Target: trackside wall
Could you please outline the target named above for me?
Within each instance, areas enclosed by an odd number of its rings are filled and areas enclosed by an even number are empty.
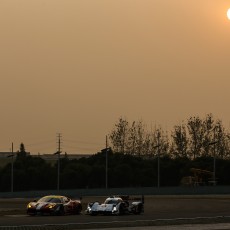
[[[0,198],[7,198],[11,197],[18,198],[30,198],[39,197],[50,194],[59,194],[77,198],[77,197],[92,196],[99,196],[120,195],[124,194],[131,195],[230,195],[230,186],[201,186],[197,187],[162,187],[158,188],[154,187],[132,188],[116,188],[102,189],[104,188],[98,189],[86,189],[64,190],[59,190],[33,191],[11,192],[0,192]]]

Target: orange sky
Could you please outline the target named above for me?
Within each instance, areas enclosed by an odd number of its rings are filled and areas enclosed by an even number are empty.
[[[194,115],[202,117],[209,113],[222,120],[228,130],[230,125],[229,89],[230,75],[230,22],[226,16],[227,9],[230,8],[230,0],[66,0],[0,0],[0,76],[1,80],[0,89],[1,118],[0,123],[0,151],[10,151],[12,141],[17,151],[21,142],[25,144],[26,150],[35,153],[51,153],[56,151],[56,133],[62,133],[62,150],[71,153],[94,153],[104,148],[106,135],[110,132],[120,116],[124,117],[130,122],[141,119],[149,126],[157,124],[170,131],[172,127]]]

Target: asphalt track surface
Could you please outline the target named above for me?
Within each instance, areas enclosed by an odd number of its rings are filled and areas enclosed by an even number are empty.
[[[215,229],[230,229],[230,200],[230,196],[219,195],[217,196],[212,195],[210,196],[145,196],[145,204],[144,213],[140,215],[108,216],[93,216],[85,215],[83,211],[81,215],[51,216],[27,216],[25,213],[26,204],[30,201],[26,199],[0,199],[0,229],[47,229],[90,229],[114,228],[119,227],[119,229],[130,227],[133,229],[132,227],[145,226],[138,229],[151,229],[149,226],[153,226],[152,229],[168,229],[166,226],[171,226],[172,230],[174,225],[182,226],[185,224],[195,226],[199,229],[197,224],[212,224],[213,227],[217,223],[223,225],[222,228],[212,228]],[[87,203],[91,201],[97,201],[102,202],[106,197],[87,197],[82,200],[84,211]],[[224,222],[229,228],[224,228]],[[161,228],[162,225],[166,227]]]
[[[230,224],[225,224],[221,223],[219,224],[204,224],[200,225],[198,224],[190,225],[186,225],[164,226],[160,226],[136,227],[132,227],[128,229],[131,230],[168,230],[229,230],[230,228]],[[102,230],[125,230],[128,228],[106,228]],[[96,230],[101,230],[99,229],[93,229]]]

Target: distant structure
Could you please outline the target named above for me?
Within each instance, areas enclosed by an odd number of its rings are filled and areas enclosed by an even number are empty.
[[[66,157],[71,160],[75,159],[79,159],[85,157],[83,158],[87,158],[93,155],[91,154],[69,154],[63,153],[65,154],[60,154],[60,158],[64,158]],[[37,155],[30,155],[33,157],[39,157],[45,160],[50,161],[48,160],[52,161],[57,159],[57,156],[53,154],[40,154],[40,153]]]
[[[26,152],[27,156],[35,157],[39,157],[45,160],[56,160],[57,156],[53,154],[39,154],[41,153],[35,154],[31,154],[30,152]],[[71,160],[74,159],[79,159],[84,157],[87,158],[93,155],[94,154],[71,154],[63,153],[65,154],[60,154],[60,158],[69,157],[67,158]],[[0,158],[6,158],[13,153],[11,152],[0,152]],[[18,152],[14,152],[15,156],[15,158]]]
[[[206,170],[195,168],[191,168],[190,171],[194,174],[191,176],[186,176],[181,179],[181,185],[184,186],[198,186],[211,185],[215,185],[216,183],[217,182],[213,180],[213,172]]]
[[[7,164],[12,163],[12,160],[15,161],[18,153],[19,153],[18,151],[13,153],[14,155],[12,159],[12,152],[0,152],[0,166],[3,167]],[[54,164],[57,160],[57,155],[51,154],[39,154],[41,153],[35,154],[30,154],[30,152],[26,152],[26,154],[27,156],[36,157],[38,158],[39,157],[52,164]],[[60,154],[60,155],[61,160],[63,158],[68,157],[69,160],[79,159],[85,157],[83,158],[87,158],[93,155],[94,154],[67,154],[63,153],[65,154]]]
[[[0,152],[0,158],[6,158],[13,153],[11,152]],[[18,152],[19,153],[18,151],[16,152],[14,152],[15,158]],[[26,152],[26,155],[30,155],[30,152]]]
[[[0,152],[0,158],[6,158],[11,154],[13,153],[11,152]]]

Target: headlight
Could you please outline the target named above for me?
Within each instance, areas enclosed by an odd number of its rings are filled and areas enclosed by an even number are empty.
[[[28,203],[27,208],[32,208],[32,206],[33,205],[29,204]]]
[[[56,205],[57,204],[49,204],[48,207],[50,209],[54,208]]]
[[[117,207],[115,205],[112,210],[112,212],[116,212],[117,211]]]

